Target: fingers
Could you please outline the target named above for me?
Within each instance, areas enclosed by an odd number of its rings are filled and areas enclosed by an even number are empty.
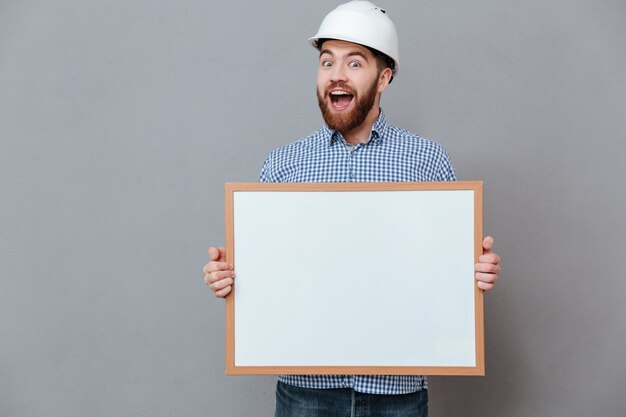
[[[475,275],[477,281],[489,284],[495,284],[498,278],[497,274],[488,273],[478,272]]]
[[[500,257],[494,253],[490,253],[484,254],[479,256],[478,260],[480,263],[484,263],[499,264],[500,262]]]
[[[209,247],[208,250],[210,261],[203,267],[204,279],[205,284],[211,289],[216,297],[222,298],[232,291],[232,287],[235,275],[233,270],[234,266],[230,263],[225,262],[226,258],[225,249],[222,247]]]
[[[226,271],[218,271],[205,274],[204,281],[207,286],[211,289],[216,297],[223,297],[231,291],[235,276],[234,272],[231,269]]]
[[[492,283],[488,283],[480,281],[478,281],[477,286],[481,289],[485,291],[488,291],[494,288],[494,284]]]
[[[488,291],[494,288],[495,284],[498,279],[500,272],[500,257],[492,251],[494,243],[493,237],[488,236],[483,239],[483,254],[478,257],[478,263],[475,264],[475,277],[477,281],[477,287],[485,291]]]
[[[228,286],[221,290],[214,292],[214,295],[219,298],[223,298],[231,292],[232,288],[232,286]]]
[[[211,274],[209,273],[220,271],[233,270],[233,265],[229,263],[225,262],[222,262],[212,261],[208,263],[203,267],[203,272],[206,274]]]
[[[498,278],[498,275],[485,273],[476,273],[477,287],[485,291],[488,291],[494,288],[496,282]]]
[[[498,279],[500,272],[500,265],[492,263],[476,263],[475,266],[475,278],[478,282],[477,281],[477,286],[484,291],[488,291],[492,289]]]
[[[229,278],[234,278],[235,275],[233,271],[217,271],[207,274],[205,274],[205,283],[208,285],[215,283],[215,282],[223,280]]]
[[[233,280],[232,278],[224,278],[226,279],[219,280],[208,285],[208,286],[213,292],[216,297],[223,297],[227,294],[232,290]]]
[[[476,273],[483,273],[496,274],[496,275],[500,273],[500,266],[499,264],[491,263],[478,263],[474,265],[474,269]]]

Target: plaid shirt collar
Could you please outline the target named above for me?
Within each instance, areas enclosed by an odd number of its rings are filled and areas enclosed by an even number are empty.
[[[379,143],[383,140],[385,131],[387,127],[387,123],[386,118],[381,107],[380,112],[378,117],[372,127],[372,131],[369,139],[365,142],[366,144],[370,142]],[[340,132],[334,130],[329,128],[327,124],[325,123],[322,129],[322,134],[327,140],[330,146],[334,145],[333,144],[345,141]]]

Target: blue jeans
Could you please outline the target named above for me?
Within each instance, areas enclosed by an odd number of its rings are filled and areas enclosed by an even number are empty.
[[[395,395],[365,394],[342,388],[336,389],[312,389],[293,386],[278,381],[276,392],[276,410],[275,417],[428,417],[428,394],[426,389],[414,393]]]

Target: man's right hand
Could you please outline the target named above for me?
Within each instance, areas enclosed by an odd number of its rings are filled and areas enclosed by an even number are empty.
[[[211,289],[216,297],[222,298],[231,292],[235,275],[233,269],[233,265],[225,262],[225,249],[222,247],[209,247],[208,252],[210,261],[204,266],[203,271],[205,275],[204,280],[205,284]]]

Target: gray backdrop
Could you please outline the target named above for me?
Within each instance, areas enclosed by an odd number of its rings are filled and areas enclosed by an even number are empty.
[[[224,377],[224,309],[201,281],[207,245],[223,243],[223,182],[256,180],[263,159],[274,148],[311,133],[322,125],[314,94],[317,54],[306,42],[336,1],[297,2],[127,1],[0,1],[0,416],[31,416],[271,416],[275,377]],[[431,416],[626,416],[626,282],[623,262],[626,255],[626,197],[623,166],[626,159],[626,3],[622,1],[381,1],[397,24],[401,39],[401,71],[381,102],[391,122],[442,143],[449,150],[460,179],[485,181],[485,232],[494,235],[504,268],[499,285],[485,298],[487,377],[431,377]]]

